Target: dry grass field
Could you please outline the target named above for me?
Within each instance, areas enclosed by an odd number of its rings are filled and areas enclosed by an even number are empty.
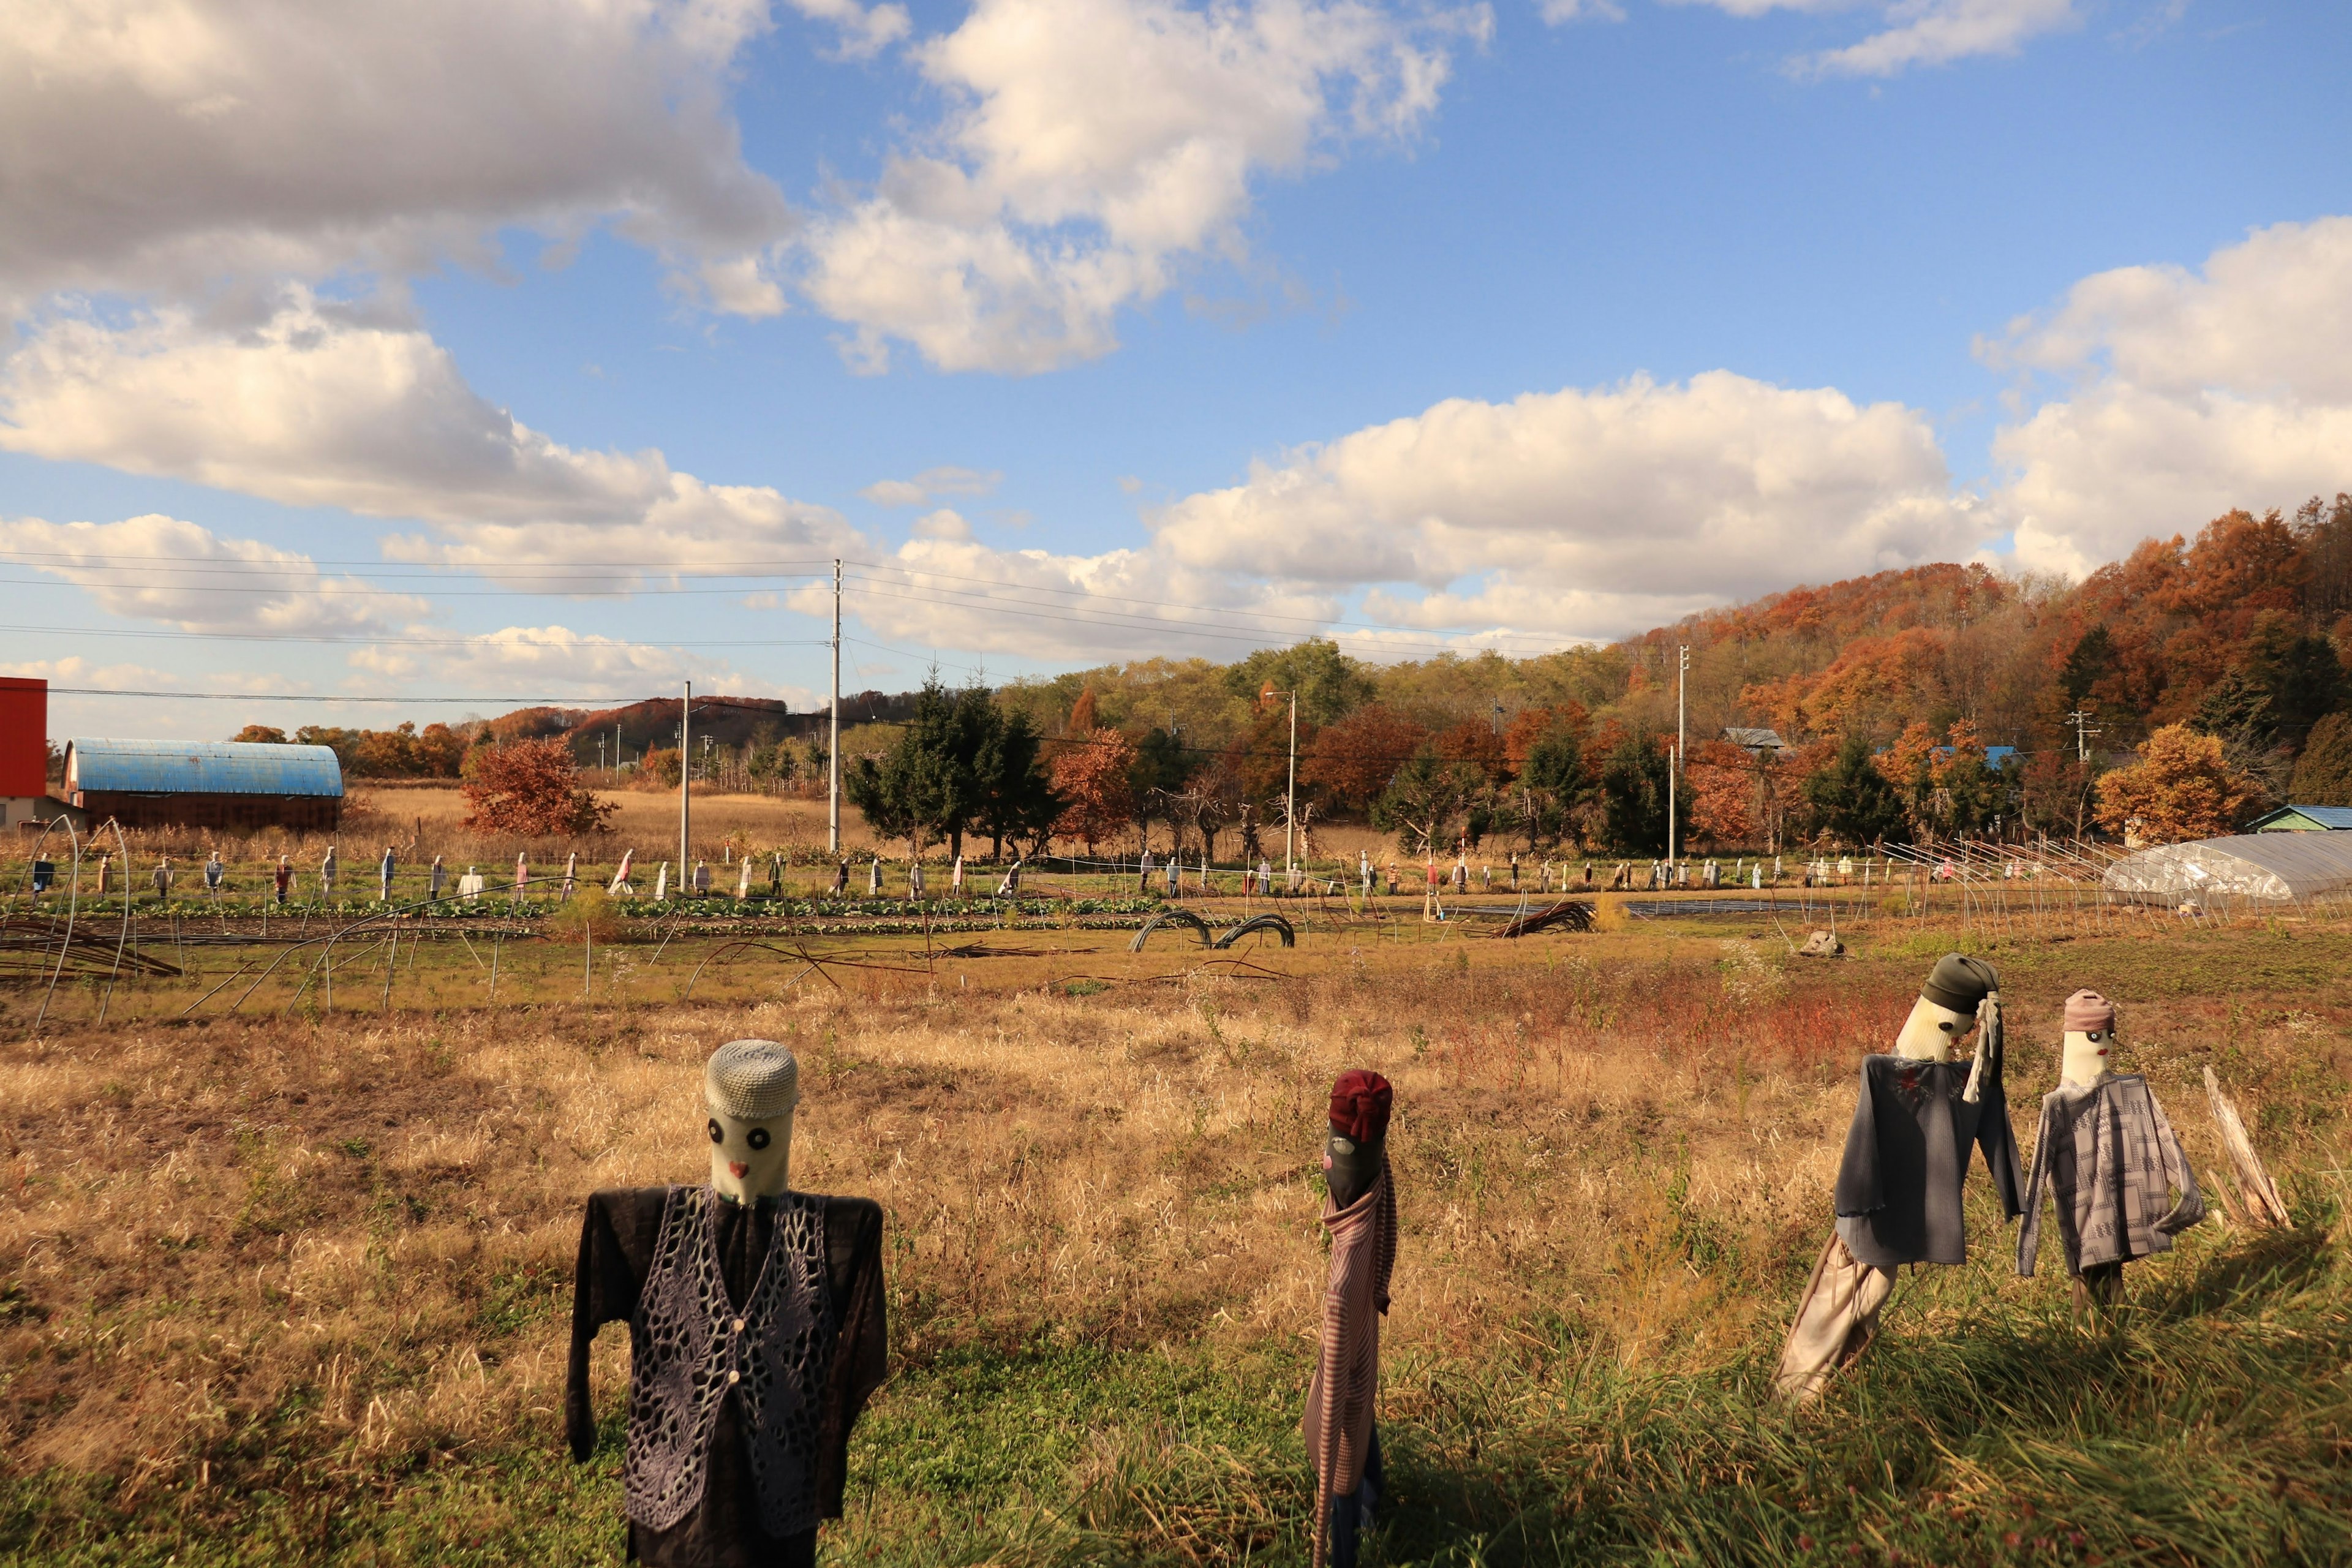
[[[608,1329],[593,1361],[604,1445],[584,1467],[562,1453],[558,1416],[579,1201],[596,1186],[701,1178],[699,1063],[730,1037],[782,1038],[803,1061],[795,1185],[877,1197],[887,1209],[893,1377],[856,1435],[848,1517],[824,1531],[827,1561],[904,1563],[1304,1563],[1310,1490],[1296,1427],[1322,1279],[1316,1159],[1329,1079],[1360,1065],[1394,1079],[1402,1235],[1381,1417],[1392,1489],[1372,1563],[2323,1563],[2352,1558],[2352,1282],[2338,1247],[2352,1047],[2352,937],[2294,928],[2121,934],[1999,952],[2011,1008],[2010,1086],[2021,1140],[2055,1071],[2058,1002],[2087,983],[2122,1002],[2127,1065],[2150,1073],[2201,1171],[2218,1159],[2198,1075],[2210,1063],[2240,1097],[2300,1221],[2289,1233],[2203,1226],[2130,1274],[2131,1306],[2108,1324],[2075,1327],[2053,1241],[2024,1282],[1979,1177],[1969,1266],[1906,1275],[1873,1354],[1815,1410],[1791,1417],[1762,1396],[1763,1375],[1822,1235],[1860,1055],[1888,1039],[1947,935],[1896,924],[1844,962],[1803,962],[1736,927],[1660,923],[1527,940],[1367,943],[1340,933],[1254,955],[1273,979],[1181,970],[1171,953],[1019,959],[764,989],[755,977],[709,1000],[431,1005],[179,1020],[162,1004],[32,1033],[29,993],[0,995],[0,1561],[11,1563],[597,1563],[616,1562],[624,1334]]]

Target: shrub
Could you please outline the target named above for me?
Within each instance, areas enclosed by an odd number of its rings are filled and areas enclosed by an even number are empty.
[[[579,783],[578,767],[567,745],[561,739],[550,738],[478,749],[467,758],[468,775],[462,788],[469,807],[464,825],[472,831],[540,837],[593,834],[608,831],[606,821],[615,808],[601,802]]]

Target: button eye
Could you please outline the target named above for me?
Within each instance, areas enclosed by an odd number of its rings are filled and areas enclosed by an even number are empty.
[[[1949,1034],[1955,1026],[1950,1021],[1945,1021],[1938,1024],[1939,1029]]]
[[[770,1145],[771,1136],[767,1129],[755,1127],[747,1133],[747,1142],[753,1151],[763,1151]]]
[[[724,1143],[724,1132],[722,1127],[714,1118],[708,1122],[708,1131],[710,1141],[715,1144]]]
[[[2100,1042],[2104,1037],[2103,1032],[2096,1030],[2087,1031],[2086,1038],[2093,1043]]]

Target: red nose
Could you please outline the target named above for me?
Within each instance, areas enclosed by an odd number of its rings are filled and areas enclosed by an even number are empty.
[[[747,1174],[749,1167],[747,1163],[737,1162],[730,1162],[729,1169],[731,1175],[740,1180]]]

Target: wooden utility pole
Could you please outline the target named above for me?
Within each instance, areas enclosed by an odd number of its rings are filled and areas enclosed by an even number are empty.
[[[1286,878],[1290,877],[1296,870],[1295,847],[1297,820],[1296,808],[1297,720],[1297,692],[1295,689],[1290,694],[1288,773],[1286,799]]]
[[[841,826],[840,690],[842,563],[837,557],[834,563],[834,606],[833,611],[831,696],[828,755],[829,788],[828,801],[829,854],[838,857],[842,847]]]

